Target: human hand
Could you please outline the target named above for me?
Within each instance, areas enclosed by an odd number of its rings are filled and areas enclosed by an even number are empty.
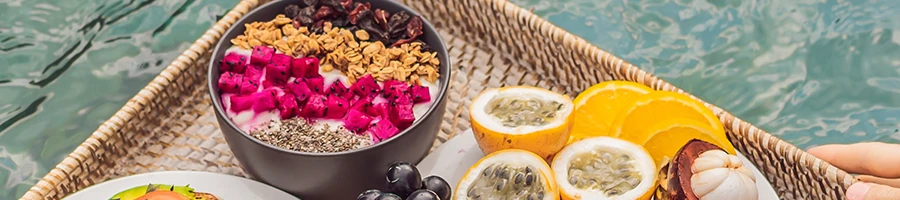
[[[856,177],[860,181],[852,185],[846,190],[847,200],[887,200],[900,199],[900,145],[875,142],[868,142],[845,145],[839,144],[818,146],[808,150],[809,153],[849,173],[862,174]]]

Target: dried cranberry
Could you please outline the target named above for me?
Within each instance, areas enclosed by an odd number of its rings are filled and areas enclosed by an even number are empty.
[[[294,21],[296,21],[300,22],[300,25],[304,26],[308,26],[314,23],[315,22],[314,17],[316,10],[314,7],[311,6],[301,9],[297,16],[293,17]]]
[[[328,18],[336,14],[332,7],[328,6],[321,6],[317,11],[315,14],[314,19],[315,20],[317,21],[323,19]]]
[[[375,40],[379,40],[383,42],[388,42],[389,36],[386,32],[376,25],[374,21],[374,15],[372,11],[368,10],[364,10],[357,15],[357,21],[356,25],[363,29],[367,31],[371,37]],[[352,23],[352,18],[351,21]]]
[[[408,38],[400,40],[393,44],[392,46],[396,47],[416,40],[417,37],[423,34],[422,29],[423,22],[422,21],[420,17],[416,16],[411,19],[407,25],[407,34]]]
[[[348,14],[347,10],[346,10],[342,4],[341,0],[320,0],[319,2],[323,7],[325,6],[329,6],[334,11],[338,13],[344,14]]]
[[[354,3],[353,0],[341,0],[340,4],[344,7],[345,10],[350,11],[348,10],[353,10],[354,7],[353,6]]]
[[[302,0],[300,6],[303,7],[314,7],[318,5],[318,0]]]
[[[408,13],[404,11],[400,11],[400,12],[395,13],[391,16],[389,21],[388,22],[388,28],[386,29],[392,36],[393,38],[393,35],[402,35],[403,32],[404,34],[406,24],[410,17]]]
[[[420,17],[416,16],[410,20],[407,26],[407,34],[411,39],[417,37],[423,33],[422,30],[423,22]]]
[[[375,22],[376,22],[380,25],[383,30],[388,30],[387,24],[388,20],[390,17],[390,13],[381,9],[376,9],[374,13],[375,18]]]
[[[285,10],[286,17],[293,19],[295,17],[300,13],[301,8],[297,5],[290,5],[286,7]]]
[[[364,4],[358,4],[354,10],[350,12],[349,17],[351,23],[355,25],[356,24],[358,24],[358,21],[357,23],[360,14],[364,11],[366,11],[370,10],[371,5],[368,2]]]
[[[348,18],[340,17],[332,20],[331,19],[331,23],[334,25],[332,26],[343,27],[349,25],[349,20]]]
[[[324,24],[325,20],[319,20],[315,22],[315,24],[310,27],[310,31],[315,33],[320,34],[324,33]]]
[[[405,28],[401,27],[402,28],[397,29],[401,31],[396,31],[396,30],[392,32],[389,32],[390,37],[393,38],[398,39],[402,39],[406,38],[406,33]]]

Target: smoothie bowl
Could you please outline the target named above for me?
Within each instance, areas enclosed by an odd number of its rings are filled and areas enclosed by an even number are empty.
[[[226,141],[246,173],[251,177],[305,199],[352,199],[366,189],[385,188],[384,172],[395,162],[418,163],[429,152],[439,131],[446,104],[445,97],[450,75],[449,58],[443,42],[432,25],[411,9],[391,0],[282,0],[269,3],[249,13],[226,32],[213,52],[209,68],[209,86],[218,121]]]

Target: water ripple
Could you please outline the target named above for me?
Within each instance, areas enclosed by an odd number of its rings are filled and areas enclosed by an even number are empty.
[[[812,0],[790,1],[763,0],[755,1],[725,0],[677,0],[605,1],[567,0],[554,4],[536,0],[512,0],[527,9],[534,6],[534,12],[567,30],[710,102],[720,106],[738,116],[802,148],[828,143],[846,143],[862,141],[898,142],[900,125],[896,119],[900,114],[900,59],[900,33],[896,32],[900,26],[900,1],[886,0],[852,1],[824,1]]]
[[[25,1],[0,0],[0,10],[13,11],[0,13],[5,22],[0,24],[0,62],[5,64],[0,75],[0,93],[14,95],[0,95],[0,185],[0,199],[14,199],[22,194],[43,175],[77,146],[98,126],[119,108],[162,69],[183,51],[221,16],[235,4],[238,0],[216,1],[176,0],[84,1],[46,0]]]

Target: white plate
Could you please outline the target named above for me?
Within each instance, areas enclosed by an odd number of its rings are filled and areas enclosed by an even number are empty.
[[[438,175],[442,177],[454,188],[458,181],[466,172],[470,166],[475,164],[480,159],[485,156],[478,147],[471,130],[469,130],[451,139],[450,139],[429,155],[417,166],[423,176],[434,175]],[[738,156],[745,166],[749,167],[756,177],[756,181],[759,192],[759,199],[773,200],[780,199],[772,187],[767,180],[753,164],[738,152]]]
[[[196,191],[210,193],[224,200],[297,200],[299,199],[285,192],[259,182],[236,176],[206,172],[186,171],[166,171],[162,172],[154,172],[134,175],[110,180],[84,189],[69,196],[63,199],[70,200],[100,200],[107,199],[120,192],[138,186],[150,184],[189,185]]]

